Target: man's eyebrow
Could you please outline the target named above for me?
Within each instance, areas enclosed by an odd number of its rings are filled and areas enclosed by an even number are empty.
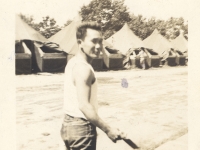
[[[94,38],[91,40],[99,40],[103,41],[103,38]]]

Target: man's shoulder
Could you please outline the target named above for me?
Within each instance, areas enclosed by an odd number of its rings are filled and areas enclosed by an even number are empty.
[[[73,73],[75,76],[90,77],[92,75],[92,71],[90,67],[90,66],[85,63],[78,62],[76,63],[75,64],[73,68]]]
[[[74,57],[71,58],[71,59],[67,61],[66,67],[67,67],[74,63]]]

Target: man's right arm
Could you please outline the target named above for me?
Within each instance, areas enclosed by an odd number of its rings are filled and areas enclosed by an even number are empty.
[[[91,88],[92,84],[94,81],[94,75],[90,68],[87,65],[83,64],[80,64],[76,65],[73,71],[74,75],[74,82],[77,89],[77,93],[79,102],[79,108],[83,113],[88,120],[93,124],[98,127],[107,134],[110,139],[115,142],[116,140],[120,138],[120,131],[116,128],[112,128],[101,119],[97,113],[94,107],[90,102]]]

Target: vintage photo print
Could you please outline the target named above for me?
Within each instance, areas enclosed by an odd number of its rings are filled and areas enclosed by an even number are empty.
[[[188,2],[184,0],[167,1],[159,0],[88,0],[32,1],[18,0],[13,15],[13,51],[9,52],[8,58],[4,64],[8,61],[13,63],[6,66],[13,67],[14,78],[8,82],[3,81],[9,86],[13,86],[13,90],[8,90],[15,93],[4,97],[14,96],[15,100],[14,104],[10,105],[15,111],[13,115],[16,130],[8,131],[16,134],[15,146],[16,150],[29,150],[33,149],[50,150],[78,149],[117,150],[127,150],[131,149],[148,150],[180,149],[185,150],[198,148],[198,134],[195,130],[199,122],[195,117],[198,113],[197,102],[199,90],[199,82],[195,82],[196,76],[190,72],[200,70],[197,64],[198,58],[193,56],[198,55],[190,49],[198,49],[195,45],[197,32],[196,16],[198,12],[197,5],[188,6]],[[189,29],[195,36],[190,39],[195,41],[190,43]],[[193,23],[188,29],[189,19]],[[194,15],[189,14],[191,10]],[[5,116],[6,112],[0,115]]]

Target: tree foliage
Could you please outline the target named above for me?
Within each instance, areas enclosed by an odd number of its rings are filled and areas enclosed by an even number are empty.
[[[105,38],[107,38],[113,34],[117,31],[123,26],[125,22],[129,22],[130,20],[130,16],[127,8],[124,4],[124,0],[116,0],[112,3],[111,4],[111,0],[93,0],[86,6],[84,5],[81,9],[79,13],[81,14],[83,21],[96,21],[96,22],[101,24],[102,30],[103,33]]]
[[[166,20],[157,19],[156,21],[155,17],[153,17],[149,19],[148,20],[141,15],[135,16],[132,13],[131,17],[131,21],[129,22],[129,26],[136,35],[142,39],[142,40],[146,38],[156,29],[160,32],[161,35],[170,40],[175,39],[181,32],[186,37],[188,33],[188,24],[186,23],[185,22],[183,18],[174,18],[172,17],[165,21]]]
[[[39,23],[40,27],[40,31],[42,35],[43,35],[47,38],[49,38],[56,33],[61,30],[59,26],[55,24],[57,23],[56,22],[54,18],[51,18],[48,16],[44,17],[43,16],[43,21]]]
[[[49,38],[56,33],[61,30],[61,29],[62,28],[57,25],[56,24],[56,20],[53,18],[48,17],[50,16],[43,17],[43,21],[42,21],[38,23],[34,23],[34,19],[33,16],[26,16],[22,14],[20,15],[23,20],[29,25],[37,31],[41,33],[44,37]]]
[[[64,25],[64,27],[68,26],[72,21],[70,18],[69,21],[68,19]]]
[[[129,13],[127,6],[124,5],[124,0],[93,0],[87,5],[83,5],[78,13],[81,15],[83,21],[96,21],[101,25],[103,34],[105,39],[106,39],[121,29],[124,23],[128,23],[130,28],[137,36],[143,40],[149,36],[156,29],[167,39],[171,40],[177,37],[181,32],[187,39],[188,31],[188,22],[181,17],[177,18],[172,17],[166,20],[157,19],[154,17],[147,19],[141,15],[136,15]],[[26,16],[21,14],[21,18],[28,24],[47,38],[51,37],[53,35],[63,28],[56,25],[56,20],[47,16],[43,17],[43,21],[39,23],[34,23],[34,19],[33,16]],[[73,21],[69,19],[63,26],[64,28]]]
[[[88,5],[84,5],[81,9],[79,13],[80,13],[83,19],[83,21],[95,21],[101,24],[103,33],[105,38],[107,38],[114,34],[116,32],[121,29],[124,24],[124,23],[128,23],[129,26],[134,33],[143,40],[144,39],[146,38],[157,28],[160,33],[166,38],[170,40],[176,38],[182,31],[185,36],[187,36],[188,32],[188,26],[187,24],[182,17],[178,18],[174,18],[172,17],[167,20],[167,21],[159,19],[157,19],[153,17],[147,20],[146,18],[141,15],[135,16],[136,15],[128,13],[128,9],[124,4],[124,0],[114,0],[112,3],[111,0],[92,0]]]

